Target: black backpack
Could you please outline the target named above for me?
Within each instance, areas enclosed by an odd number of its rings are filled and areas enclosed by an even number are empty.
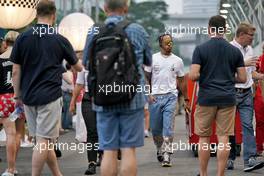
[[[104,25],[106,24],[97,25],[100,32],[96,35],[94,35],[89,51],[88,72],[89,70],[88,79],[88,86],[90,95],[94,100],[94,104],[104,106],[108,106],[117,104],[130,102],[136,94],[136,89],[140,78],[137,66],[135,53],[127,35],[125,29],[130,23],[125,20],[116,24]]]

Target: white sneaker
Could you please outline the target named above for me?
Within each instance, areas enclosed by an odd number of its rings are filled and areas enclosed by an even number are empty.
[[[144,133],[146,138],[148,138],[150,135],[148,130],[145,130]]]
[[[6,171],[0,176],[14,176],[14,174],[7,171]]]
[[[27,140],[22,142],[21,141],[20,147],[24,147],[22,148],[27,147],[33,147],[33,143],[32,143]]]

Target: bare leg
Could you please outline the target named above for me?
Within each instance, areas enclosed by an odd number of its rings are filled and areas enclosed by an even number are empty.
[[[116,176],[118,175],[117,166],[117,150],[105,150],[104,152],[102,161],[101,166],[101,176]],[[123,155],[122,158],[123,160]]]
[[[48,153],[48,158],[47,163],[49,167],[52,172],[53,176],[62,176],[62,173],[60,171],[59,166],[58,164],[56,155],[54,150],[49,150]]]
[[[7,157],[8,167],[8,172],[13,173],[14,173],[15,168],[16,150],[16,140],[15,136],[16,136],[15,122],[10,121],[8,118],[4,118],[6,119],[3,119],[3,123],[5,132],[7,137],[6,146]]]
[[[201,137],[200,135],[199,142],[198,150],[199,160],[200,172],[200,176],[208,176],[207,173],[207,168],[210,157],[210,137]]]
[[[54,151],[54,147],[49,140],[50,139],[40,138],[42,137],[37,137],[37,141],[36,146],[38,147],[34,149],[32,159],[32,176],[40,176],[45,163],[47,162],[54,176],[61,176],[61,174],[59,170],[57,160]],[[50,165],[53,164],[53,166]]]
[[[229,143],[229,137],[227,136],[218,136],[218,141],[219,141],[217,153],[217,168],[218,166],[217,176],[224,176],[224,173],[228,158],[230,152],[230,148],[228,143]]]
[[[135,148],[126,148],[121,150],[122,154],[121,167],[120,175],[123,176],[136,176],[137,174],[137,168],[136,155]]]

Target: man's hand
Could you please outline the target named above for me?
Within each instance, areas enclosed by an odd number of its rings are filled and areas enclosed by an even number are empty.
[[[252,66],[256,67],[258,61],[258,57],[250,57],[252,58],[248,58],[244,60],[245,66]]]
[[[73,100],[72,102],[71,100],[69,110],[73,115],[76,114],[76,104]]]
[[[149,102],[150,104],[156,102],[156,98],[152,95],[149,95]]]

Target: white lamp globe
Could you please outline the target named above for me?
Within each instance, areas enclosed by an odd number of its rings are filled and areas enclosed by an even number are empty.
[[[40,0],[0,0],[0,28],[9,29],[17,29],[22,28],[26,26],[32,22],[36,16],[36,7],[39,1]]]
[[[63,18],[59,25],[59,33],[69,40],[73,47],[75,51],[83,51],[85,45],[86,39],[88,34],[91,33],[91,27],[92,27],[94,23],[92,19],[87,15],[82,13],[72,13]]]

